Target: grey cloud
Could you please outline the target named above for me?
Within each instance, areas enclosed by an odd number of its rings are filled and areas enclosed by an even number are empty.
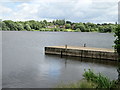
[[[9,0],[12,2],[26,2],[31,1],[33,0]]]
[[[118,22],[120,25],[120,2],[119,0],[118,7]]]
[[[85,8],[85,9],[81,7],[82,8],[77,8],[75,11],[74,8],[76,7],[76,3],[78,2],[73,2],[75,3],[70,4],[72,3],[51,3],[49,7],[49,5],[47,6],[45,6],[47,7],[42,9],[45,11],[42,11],[40,10],[39,16],[44,18],[48,17],[46,18],[55,19],[65,19],[63,18],[70,20],[75,21],[79,22],[77,21],[84,22],[90,22],[91,19],[93,23],[94,22],[98,22],[102,20],[106,22],[107,20],[111,22],[114,22],[116,19],[116,15],[112,16],[114,17],[109,18],[110,15],[108,14],[111,12],[111,8],[115,6],[117,4],[115,3],[110,3],[112,2],[106,3],[108,2],[104,3],[106,2],[95,2],[87,8]],[[75,15],[78,14],[78,16]],[[111,5],[108,5],[109,4]]]
[[[81,1],[80,3],[79,0],[74,0],[76,1],[68,2],[64,2],[64,4],[61,0],[61,2],[38,2],[34,3],[36,2],[26,3],[27,5],[28,3],[28,7],[30,7],[30,11],[29,9],[27,14],[27,11],[25,11],[26,17],[25,15],[23,16],[19,16],[23,19],[26,18],[28,19],[33,17],[34,18],[38,20],[43,19],[41,18],[46,19],[44,18],[49,19],[64,19],[73,21],[78,22],[96,22],[94,23],[99,22],[115,22],[117,20],[117,16],[114,12],[118,8],[114,7],[117,5],[117,2],[94,2],[90,3],[90,4],[85,2],[83,6]],[[25,13],[23,12],[22,11],[24,11],[24,7],[18,8],[16,7],[18,11],[13,10],[18,14],[15,16],[19,15],[19,8],[20,10],[21,8],[21,13]],[[37,12],[32,14],[29,12],[36,9],[37,11]],[[12,0],[15,1],[31,1],[29,0]],[[32,8],[31,7],[35,6],[37,5],[38,7],[34,9]],[[96,0],[92,0],[94,1]]]

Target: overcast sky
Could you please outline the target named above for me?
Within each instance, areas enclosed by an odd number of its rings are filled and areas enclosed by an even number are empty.
[[[18,21],[23,20],[21,21],[30,20],[39,20],[37,21],[43,20],[45,19],[50,21],[56,19],[62,19],[69,20],[75,22],[85,22],[102,23],[106,23],[104,22],[111,23],[116,23],[114,22],[118,21],[118,1],[120,0],[3,0],[1,1],[0,2],[0,18],[2,18],[4,20],[13,20]]]

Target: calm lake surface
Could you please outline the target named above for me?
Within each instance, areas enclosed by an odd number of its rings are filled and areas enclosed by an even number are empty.
[[[118,73],[117,72],[117,66],[116,62],[107,61],[103,61],[88,59],[83,59],[72,57],[65,58],[60,58],[60,56],[50,55],[45,55],[44,52],[44,47],[47,46],[58,46],[68,44],[66,45],[79,46],[83,46],[84,42],[85,43],[90,47],[105,48],[112,48],[113,42],[115,38],[114,39],[114,34],[106,33],[91,33],[71,32],[29,32],[25,31],[21,32],[16,32],[13,31],[9,32],[3,32],[2,35],[2,68],[3,72],[2,83],[3,88],[46,88],[55,87],[60,84],[63,83],[68,84],[66,83],[76,82],[84,77],[81,75],[84,73],[84,69],[91,69],[95,71],[96,73],[100,72],[107,76],[112,80],[117,78]]]

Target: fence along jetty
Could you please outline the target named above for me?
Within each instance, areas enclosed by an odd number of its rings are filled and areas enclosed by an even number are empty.
[[[47,54],[60,55],[61,57],[64,56],[74,56],[79,57],[83,58],[81,57],[86,58],[90,58],[101,59],[112,60],[117,61],[118,59],[118,55],[114,50],[114,49],[99,48],[85,47],[87,46],[82,47],[81,45],[81,47],[75,46],[70,46],[64,45],[66,46],[51,46],[45,47],[45,54]]]

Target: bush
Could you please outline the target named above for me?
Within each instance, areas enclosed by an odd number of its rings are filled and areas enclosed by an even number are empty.
[[[62,84],[56,87],[59,88],[110,88],[108,89],[113,88],[119,88],[118,83],[117,85],[117,81],[112,80],[114,81],[110,81],[110,79],[109,79],[101,74],[102,73],[96,74],[92,71],[91,71],[89,68],[87,72],[85,69],[85,73],[83,75],[85,78],[82,80],[76,83],[67,84],[67,85]]]
[[[97,87],[95,88],[111,88],[115,87],[115,85],[116,81],[110,81],[110,79],[104,76],[100,73],[99,74],[95,74],[94,72],[89,69],[90,70],[86,71],[85,72],[83,75],[85,78],[86,79],[89,81],[90,81],[97,84]]]
[[[97,77],[98,76],[94,73],[92,73],[94,72],[89,69],[87,72],[85,69],[85,73],[83,75],[85,78],[86,79],[89,81],[95,81]]]
[[[78,28],[74,31],[76,32],[80,32],[82,31]]]

